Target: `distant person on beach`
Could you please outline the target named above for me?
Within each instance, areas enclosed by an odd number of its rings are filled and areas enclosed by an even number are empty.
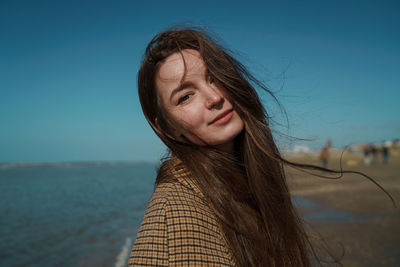
[[[364,162],[365,165],[369,165],[371,161],[370,156],[370,148],[369,144],[364,144],[363,146]]]
[[[385,165],[386,164],[388,163],[389,153],[389,147],[385,144],[383,144],[382,147],[382,161]]]
[[[322,167],[292,162],[282,157],[274,141],[270,128],[269,117],[258,95],[256,88],[274,96],[266,87],[249,73],[247,69],[216,41],[202,30],[190,28],[175,28],[157,34],[148,44],[138,75],[138,92],[144,115],[152,128],[169,149],[169,156],[164,158],[158,172],[154,191],[147,208],[130,255],[129,266],[300,266],[308,266],[319,260],[297,212],[292,203],[286,180],[284,166],[330,171]]]
[[[377,156],[378,152],[377,148],[375,144],[370,144],[370,151],[372,158],[372,163],[377,163]]]
[[[323,167],[325,167],[325,169],[328,165],[329,151],[327,146],[324,146],[321,150],[320,155],[320,159],[322,163]]]

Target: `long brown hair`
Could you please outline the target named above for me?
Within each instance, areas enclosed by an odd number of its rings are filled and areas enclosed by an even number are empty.
[[[267,88],[250,74],[244,66],[216,41],[202,30],[189,28],[167,30],[155,36],[148,45],[138,75],[138,91],[144,115],[153,129],[170,150],[173,156],[177,157],[190,172],[216,214],[221,224],[222,231],[238,266],[310,266],[310,243],[295,208],[292,204],[283,168],[284,164],[297,165],[282,158],[273,138],[269,124],[269,117],[260,100],[255,88],[261,88],[273,95]],[[244,123],[244,130],[235,138],[235,153],[231,155],[209,146],[199,146],[178,140],[171,133],[172,122],[160,103],[155,82],[157,71],[167,57],[185,49],[193,49],[198,50],[205,63],[208,73],[224,91]],[[168,174],[173,165],[167,159],[160,169],[156,183],[162,183],[171,178]],[[157,127],[155,122],[157,117]]]

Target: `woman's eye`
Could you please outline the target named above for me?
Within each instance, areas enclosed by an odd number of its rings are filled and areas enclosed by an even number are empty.
[[[190,95],[188,94],[185,95],[179,98],[178,103],[179,104],[180,104],[186,101],[190,98]]]
[[[214,77],[210,76],[209,77],[208,79],[210,84],[213,84],[215,82]]]

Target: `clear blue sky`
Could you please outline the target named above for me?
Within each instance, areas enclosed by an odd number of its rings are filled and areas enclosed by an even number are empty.
[[[157,161],[165,149],[147,124],[141,112],[137,94],[136,75],[145,46],[156,33],[172,24],[191,21],[208,27],[223,40],[256,75],[275,91],[288,113],[290,129],[278,129],[295,137],[315,139],[305,144],[315,148],[320,147],[330,137],[336,146],[369,141],[377,142],[400,137],[400,4],[395,1],[134,1],[0,1],[0,162],[36,162],[110,160],[136,160]],[[265,98],[266,107],[279,120],[283,120],[269,100]]]

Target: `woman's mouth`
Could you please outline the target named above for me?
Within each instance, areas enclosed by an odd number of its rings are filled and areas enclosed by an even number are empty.
[[[231,109],[232,110],[228,110],[224,112],[223,112],[216,117],[210,124],[214,124],[219,125],[224,124],[230,120],[233,115],[233,110]]]

